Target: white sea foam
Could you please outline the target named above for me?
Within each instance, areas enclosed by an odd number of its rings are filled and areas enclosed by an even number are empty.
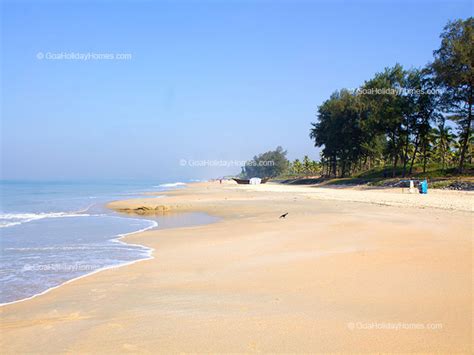
[[[176,182],[174,183],[169,183],[161,184],[157,186],[153,186],[156,187],[171,187],[184,186],[187,184],[183,182]]]
[[[108,245],[97,245],[93,244],[89,246],[80,245],[76,246],[64,246],[56,247],[58,246],[50,247],[12,247],[3,249],[6,251],[25,251],[29,252],[36,251],[63,251],[86,250],[92,250],[96,251],[100,249],[110,250],[112,248]],[[120,250],[124,250],[121,247]],[[134,250],[136,248],[130,248]]]
[[[13,226],[37,220],[48,218],[60,218],[79,217],[90,216],[89,214],[77,212],[51,212],[49,213],[4,213],[0,214],[0,228],[4,228]]]
[[[131,246],[138,247],[144,250],[145,254],[141,258],[131,261],[120,263],[115,265],[111,265],[100,268],[84,274],[80,276],[70,279],[55,286],[53,286],[43,291],[22,299],[1,303],[0,302],[0,306],[3,306],[17,303],[32,299],[45,294],[66,284],[73,282],[77,280],[97,273],[106,270],[111,269],[118,268],[129,265],[146,260],[153,259],[153,248],[144,246],[139,244],[126,243],[123,241],[121,239],[129,235],[146,231],[158,227],[158,222],[151,220],[146,220],[151,223],[149,226],[136,231],[131,232],[117,235],[113,238],[109,240],[111,241],[126,246]],[[126,219],[132,219],[139,220],[143,221],[143,219],[131,218]],[[112,218],[122,218],[124,217],[112,216]]]

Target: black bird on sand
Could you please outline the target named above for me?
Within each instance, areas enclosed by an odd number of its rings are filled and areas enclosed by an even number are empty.
[[[286,217],[288,214],[288,212],[287,212],[283,214],[278,218],[286,218]]]

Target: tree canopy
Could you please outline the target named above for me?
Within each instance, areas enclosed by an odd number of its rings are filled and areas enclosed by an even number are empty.
[[[279,146],[274,150],[263,153],[256,156],[251,160],[246,163],[242,170],[243,175],[248,178],[257,177],[263,178],[268,177],[274,177],[279,175],[286,171],[288,168],[289,163],[286,157],[287,151],[283,150],[283,148]]]
[[[473,73],[474,63],[474,19],[471,17],[465,20],[459,20],[448,23],[441,35],[441,45],[439,49],[433,52],[435,59],[430,66],[435,78],[436,83],[443,89],[442,98],[442,103],[443,107],[451,119],[457,123],[460,134],[460,146],[459,169],[463,170],[472,129],[472,123],[474,72]]]
[[[397,64],[377,74],[355,90],[342,89],[335,92],[318,108],[316,122],[312,123],[310,135],[316,147],[322,147],[321,159],[324,175],[347,177],[357,171],[367,170],[375,166],[390,166],[393,176],[400,170],[403,176],[411,173],[415,163],[421,163],[424,171],[429,162],[442,162],[444,168],[448,165],[456,165],[461,172],[467,160],[472,161],[472,122],[473,46],[473,18],[464,21],[460,20],[448,24],[441,35],[441,48],[434,52],[435,61],[423,68],[408,70]],[[457,124],[459,134],[456,138],[449,127]]]

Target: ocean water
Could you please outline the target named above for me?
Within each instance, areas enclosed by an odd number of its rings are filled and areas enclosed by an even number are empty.
[[[119,240],[121,236],[157,227],[160,223],[159,218],[147,217],[128,217],[106,209],[104,205],[109,201],[143,196],[143,192],[160,191],[185,185],[181,183],[160,184],[155,181],[147,182],[39,182],[1,181],[0,186],[1,201],[0,208],[0,303],[9,303],[34,296],[78,277],[106,268],[121,265],[150,257],[152,251],[144,246],[127,244]],[[190,218],[193,223],[212,222],[201,220],[197,221]],[[186,223],[179,219],[175,224]]]

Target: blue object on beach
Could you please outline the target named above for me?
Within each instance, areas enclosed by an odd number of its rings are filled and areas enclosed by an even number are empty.
[[[419,190],[421,194],[427,194],[428,190],[428,183],[426,179],[424,180],[420,183],[420,185]]]

